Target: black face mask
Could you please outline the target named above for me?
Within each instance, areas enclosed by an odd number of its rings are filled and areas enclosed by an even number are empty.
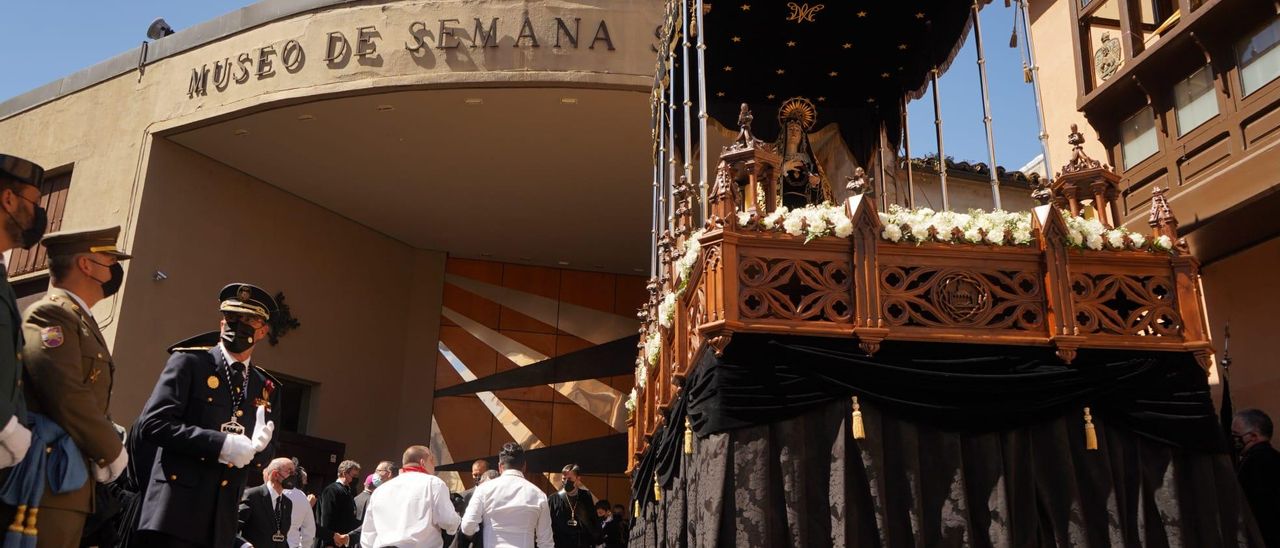
[[[229,352],[237,354],[244,352],[253,346],[255,342],[255,329],[247,323],[234,320],[227,320],[226,326],[220,337],[223,344]]]
[[[296,474],[285,477],[281,482],[281,484],[284,489],[294,489],[298,484],[299,478],[297,474]]]
[[[34,208],[34,212],[31,225],[22,229],[20,233],[20,244],[23,249],[30,249],[40,242],[44,235],[47,227],[47,213],[44,207],[37,205]],[[13,214],[5,210],[5,212],[11,220],[21,229],[22,225]]]
[[[123,267],[118,262],[109,266],[93,261],[98,265],[107,267],[110,271],[110,276],[108,280],[104,281],[100,281],[95,278],[93,279],[102,285],[103,295],[104,298],[109,297],[117,293],[121,286],[123,281]]]
[[[575,487],[575,485],[573,481],[569,479],[564,479],[564,487],[563,487],[566,492],[573,491]]]

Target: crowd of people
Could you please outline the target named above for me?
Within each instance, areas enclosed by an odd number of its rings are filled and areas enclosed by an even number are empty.
[[[490,470],[487,460],[476,460],[472,465],[473,488],[454,494],[435,473],[436,457],[427,447],[416,445],[406,449],[398,466],[386,460],[359,483],[362,467],[350,459],[338,464],[338,480],[320,489],[318,496],[305,494],[306,474],[293,460],[281,457],[271,460],[263,471],[263,485],[245,490],[238,508],[238,546],[260,547],[317,548],[340,547],[453,548],[488,547],[614,548],[625,546],[628,526],[623,507],[595,497],[580,481],[577,464],[563,467],[564,488],[549,496],[524,477],[528,467],[522,447],[508,442],[498,456],[498,470]]]
[[[525,449],[513,442],[503,445],[494,471],[484,459],[472,463],[473,488],[454,494],[436,474],[436,455],[420,444],[406,448],[398,464],[385,460],[361,481],[362,467],[349,459],[338,464],[336,481],[307,493],[307,472],[289,455],[277,455],[273,441],[280,383],[251,360],[263,339],[273,343],[292,324],[286,310],[267,292],[253,284],[231,283],[218,292],[218,329],[175,345],[137,421],[127,430],[113,421],[109,407],[117,369],[93,313],[93,305],[115,294],[123,282],[122,262],[132,258],[117,246],[120,227],[44,233],[48,221],[40,204],[44,170],[32,162],[0,153],[0,252],[43,245],[49,260],[50,289],[22,313],[7,276],[0,279],[0,525],[8,524],[4,546],[161,548],[498,547],[612,548],[625,545],[629,527],[625,506],[598,499],[582,484],[576,464],[561,468],[562,488],[549,495],[529,481]],[[1241,485],[1268,546],[1280,546],[1280,454],[1272,445],[1273,421],[1259,410],[1237,412],[1231,425]],[[246,489],[250,476],[259,474],[263,484]]]

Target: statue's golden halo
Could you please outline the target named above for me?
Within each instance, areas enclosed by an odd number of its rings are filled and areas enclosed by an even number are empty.
[[[789,99],[783,103],[779,111],[778,117],[780,125],[784,127],[788,121],[795,121],[800,123],[804,131],[810,131],[814,126],[816,122],[816,109],[813,103],[805,97],[795,97]]]

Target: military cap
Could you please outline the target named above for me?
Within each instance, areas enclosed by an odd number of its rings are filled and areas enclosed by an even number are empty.
[[[73,255],[83,253],[100,253],[112,256],[121,261],[131,259],[130,255],[120,250],[117,246],[117,239],[121,229],[118,225],[111,227],[62,231],[51,233],[44,236],[41,241],[42,245],[46,248],[50,257]]]
[[[259,316],[265,319],[270,319],[277,309],[277,304],[270,294],[258,287],[251,284],[239,283],[233,283],[225,286],[219,294],[220,310],[224,312],[234,312],[251,314]]]
[[[0,154],[0,179],[7,178],[22,183],[38,187],[42,184],[44,177],[44,169],[33,162],[15,156]]]

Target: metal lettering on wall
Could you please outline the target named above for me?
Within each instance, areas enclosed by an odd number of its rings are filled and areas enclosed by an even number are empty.
[[[421,20],[410,22],[404,31],[387,37],[374,25],[327,32],[316,44],[305,44],[297,40],[288,40],[280,47],[270,44],[192,68],[188,85],[188,98],[206,96],[211,89],[216,92],[226,91],[232,83],[239,85],[258,80],[295,74],[304,67],[312,49],[323,54],[321,58],[329,69],[344,69],[354,58],[361,65],[382,66],[384,55],[410,55],[417,58],[429,55],[448,55],[448,51],[463,48],[496,48],[502,46],[524,49],[583,50],[594,52],[613,52],[616,48],[606,19],[584,23],[581,17],[552,17],[545,20],[533,19],[526,15],[520,19],[505,19],[500,17],[440,18],[429,22]],[[390,49],[384,46],[398,42],[404,43],[402,47]],[[284,72],[275,69],[280,65]]]

